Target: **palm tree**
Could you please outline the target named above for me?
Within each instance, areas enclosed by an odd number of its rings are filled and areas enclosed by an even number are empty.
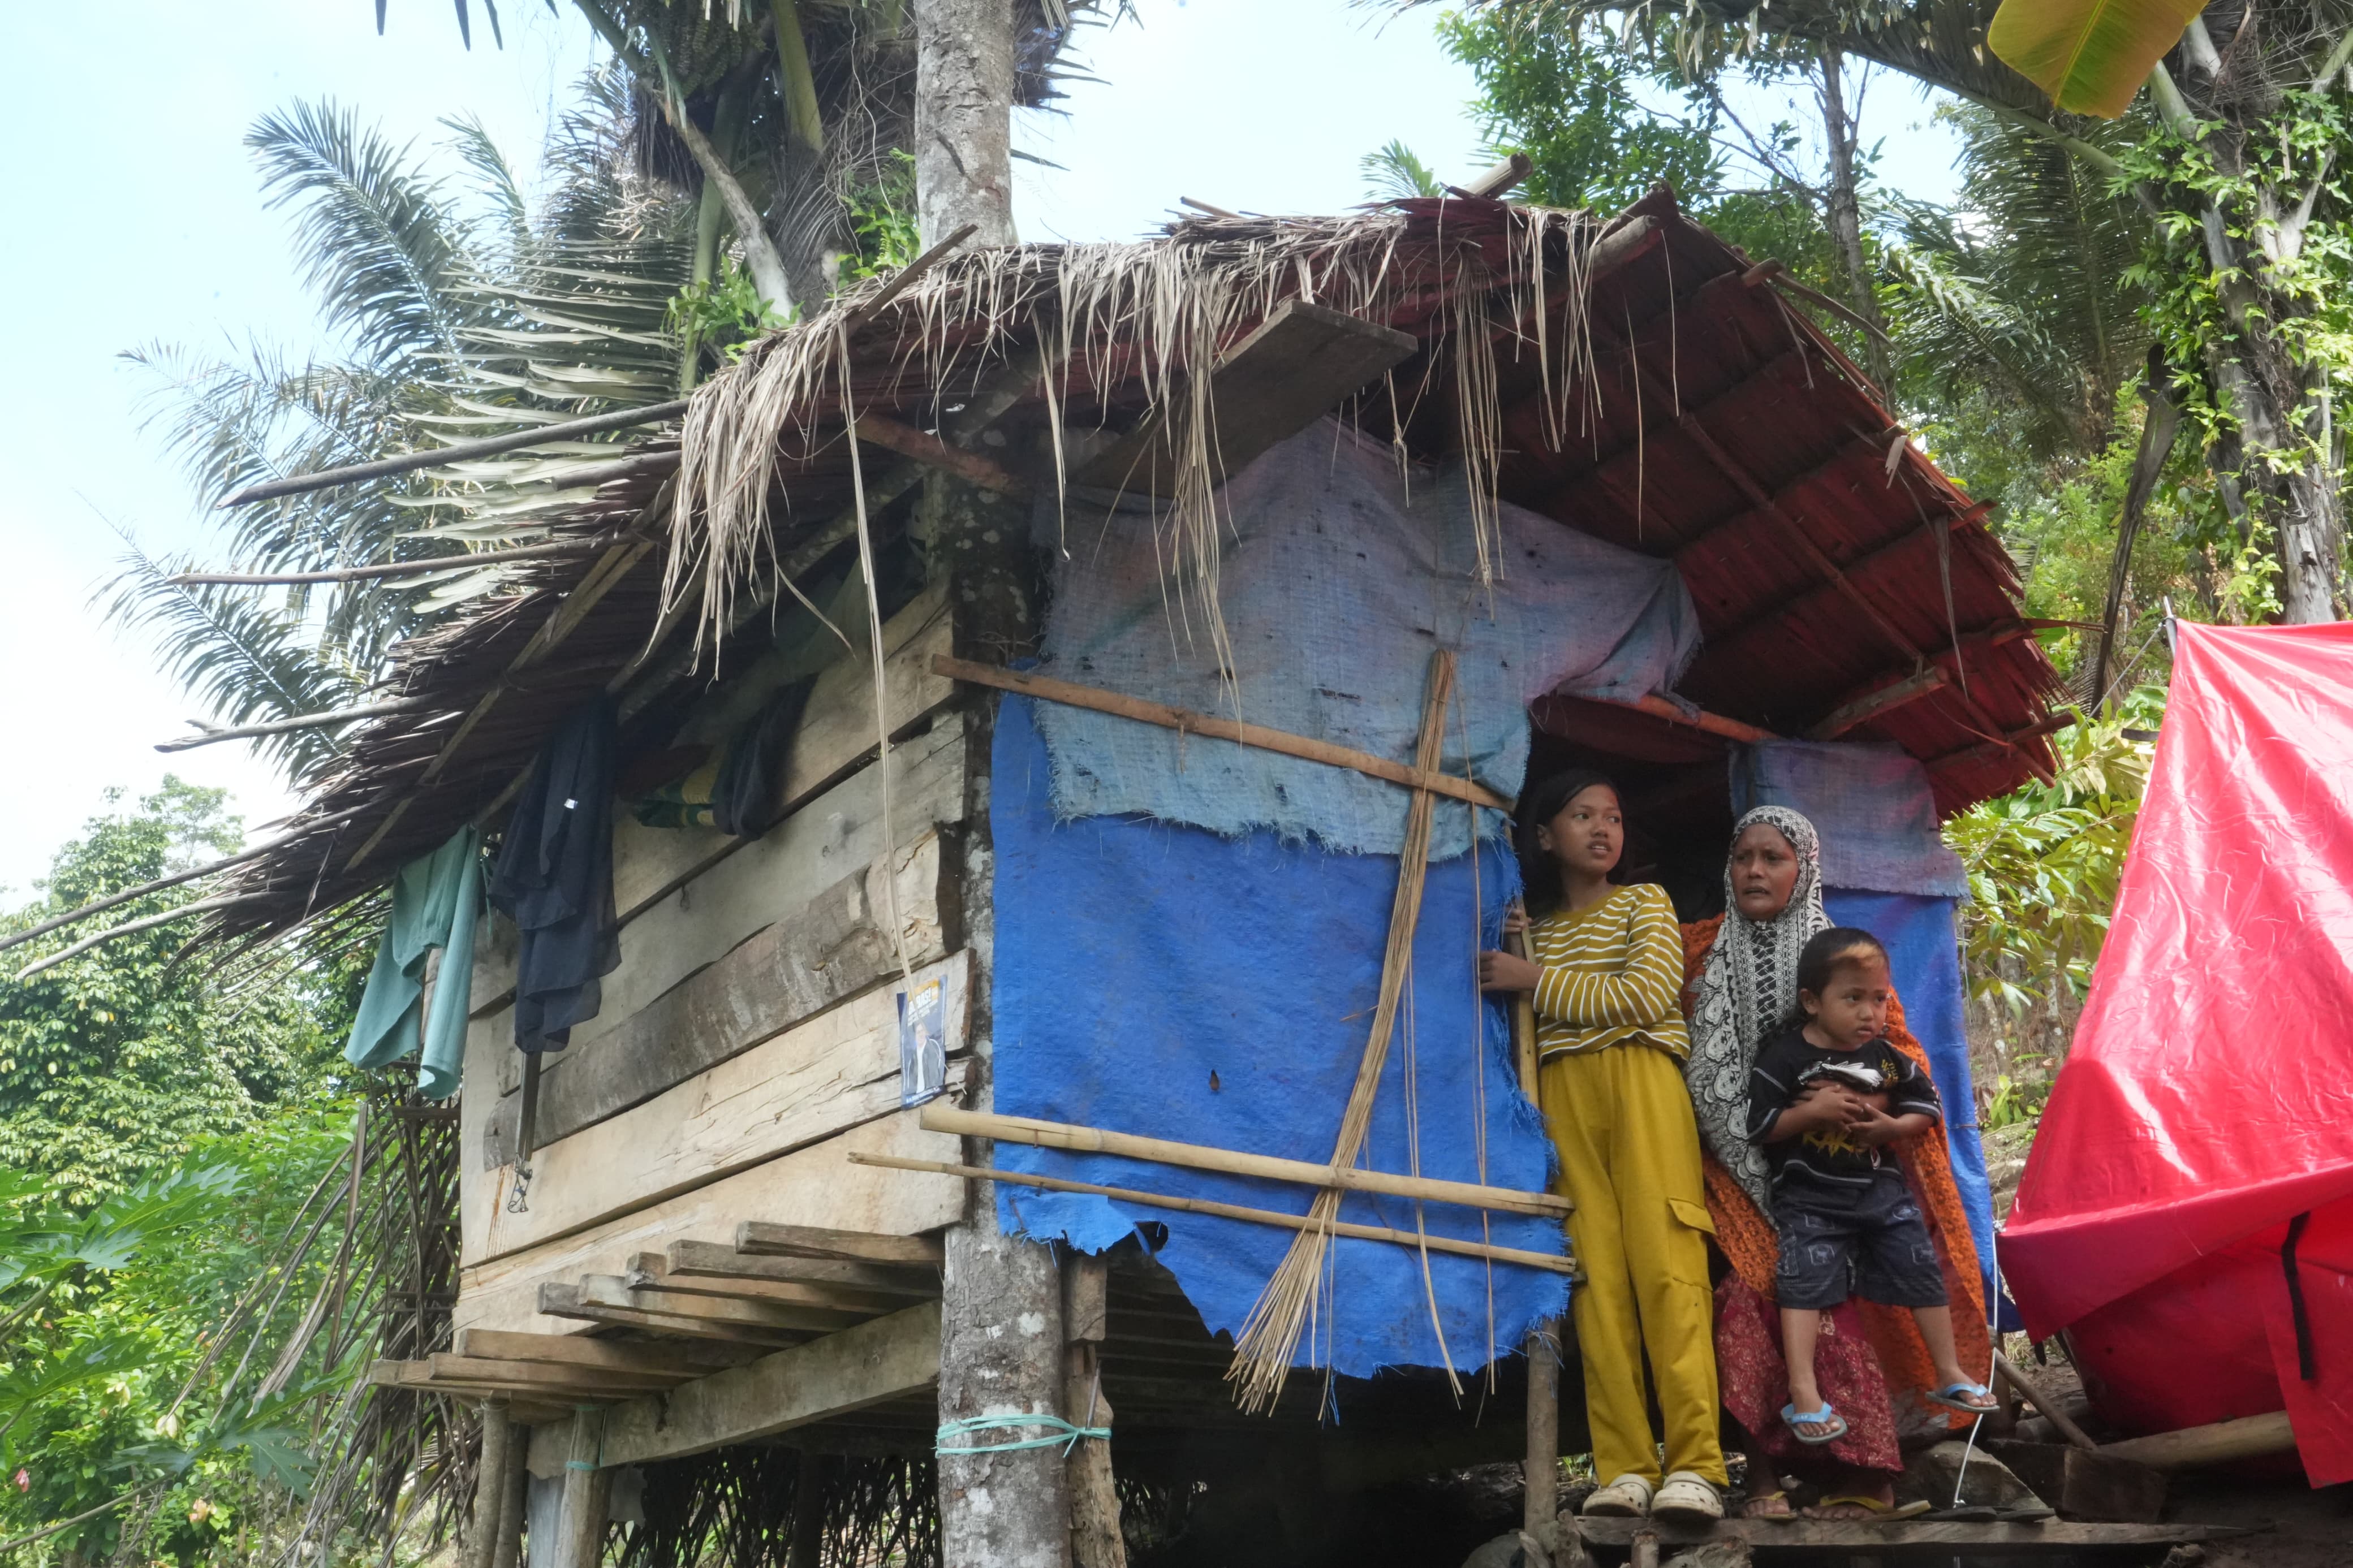
[[[149,421],[184,462],[207,507],[257,481],[408,451],[444,438],[498,434],[674,396],[681,346],[666,318],[692,273],[694,201],[644,169],[627,76],[610,67],[595,75],[546,150],[552,197],[533,215],[509,163],[474,122],[447,121],[461,179],[433,174],[343,107],[305,103],[263,117],[248,137],[273,201],[297,208],[296,244],[326,321],[351,346],[344,360],[298,363],[261,348],[237,361],[156,344],[129,354],[158,378]],[[385,672],[391,647],[451,606],[496,589],[501,569],[459,570],[468,549],[536,542],[552,514],[594,493],[566,485],[610,444],[569,442],[449,472],[428,471],[297,496],[227,512],[226,551],[237,571],[285,574],[408,559],[451,558],[453,572],[393,585],[369,580],[270,593],[173,582],[189,563],[158,562],[133,546],[112,589],[112,615],[158,636],[165,665],[227,723],[289,718],[350,706]],[[263,742],[295,776],[307,775],[336,754],[335,729],[289,731]]]

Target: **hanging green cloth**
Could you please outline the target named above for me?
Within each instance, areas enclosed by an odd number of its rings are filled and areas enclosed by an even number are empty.
[[[438,850],[405,865],[394,881],[391,914],[346,1046],[345,1059],[359,1068],[377,1068],[404,1057],[421,1043],[419,1091],[427,1100],[445,1100],[458,1090],[470,1002],[475,939],[483,900],[480,831],[470,825]],[[428,1016],[421,1016],[423,984],[428,952],[437,946],[444,951]]]

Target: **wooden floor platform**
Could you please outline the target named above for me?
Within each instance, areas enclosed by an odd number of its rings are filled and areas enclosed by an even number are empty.
[[[1915,1558],[1937,1560],[2057,1556],[2102,1548],[2153,1548],[2206,1542],[2251,1533],[2242,1530],[2208,1525],[2080,1523],[2053,1520],[2041,1524],[1976,1523],[1912,1520],[1896,1521],[1730,1519],[1708,1528],[1681,1527],[1650,1521],[1579,1518],[1577,1534],[1601,1562],[1622,1562],[1631,1553],[1638,1533],[1653,1535],[1662,1552],[1710,1542],[1745,1542],[1760,1561],[1811,1562],[1852,1557]]]

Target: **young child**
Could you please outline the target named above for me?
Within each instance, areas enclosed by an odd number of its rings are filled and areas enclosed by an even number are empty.
[[[1869,931],[1836,926],[1812,936],[1799,956],[1796,982],[1802,1021],[1759,1048],[1750,1079],[1747,1135],[1763,1145],[1772,1174],[1772,1209],[1780,1242],[1777,1285],[1792,1400],[1781,1415],[1800,1442],[1831,1442],[1847,1431],[1846,1421],[1820,1396],[1813,1358],[1822,1313],[1853,1295],[1912,1310],[1940,1380],[1929,1398],[1952,1409],[1977,1415],[1998,1407],[1989,1392],[1958,1368],[1948,1304],[1936,1253],[1894,1153],[1898,1141],[1936,1129],[1942,1113],[1933,1082],[1884,1038],[1892,985],[1885,949]]]

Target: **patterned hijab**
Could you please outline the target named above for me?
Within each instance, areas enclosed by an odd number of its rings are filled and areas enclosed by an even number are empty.
[[[1765,921],[1751,921],[1740,913],[1734,893],[1729,852],[1725,875],[1725,915],[1699,979],[1686,1074],[1704,1145],[1768,1215],[1769,1173],[1762,1153],[1746,1134],[1749,1076],[1759,1047],[1781,1028],[1798,1005],[1796,977],[1799,957],[1810,937],[1831,925],[1821,899],[1818,833],[1807,816],[1783,806],[1763,806],[1749,811],[1736,823],[1733,840],[1758,823],[1774,827],[1795,849],[1799,869],[1789,900],[1778,915]]]

